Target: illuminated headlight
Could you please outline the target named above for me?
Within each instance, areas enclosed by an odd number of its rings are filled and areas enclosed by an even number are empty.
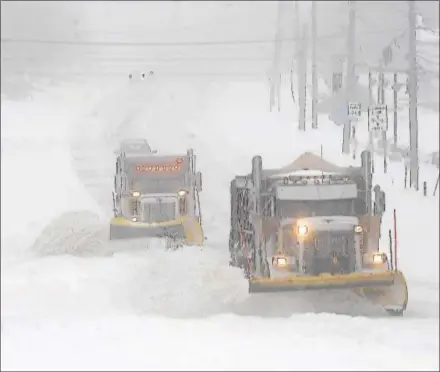
[[[284,258],[281,257],[277,258],[277,262],[276,260],[277,265],[287,265],[287,258]]]
[[[133,197],[139,197],[140,196],[140,192],[136,191],[133,191],[132,194]]]
[[[383,253],[376,253],[378,254],[373,254],[373,263],[376,264],[383,264],[386,260],[386,255]]]
[[[133,217],[132,220],[132,222],[137,222],[138,221],[137,217]]]
[[[305,225],[299,225],[297,229],[297,231],[299,236],[303,236],[307,235],[308,231],[308,227]]]
[[[185,196],[186,192],[185,190],[181,190],[178,192],[178,196],[181,197]]]
[[[354,232],[358,234],[362,233],[363,231],[363,229],[361,225],[356,225],[354,228]]]

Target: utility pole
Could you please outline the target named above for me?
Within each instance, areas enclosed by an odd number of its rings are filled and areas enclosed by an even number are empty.
[[[299,106],[298,115],[298,129],[301,131],[305,131],[305,87],[306,83],[305,78],[306,67],[304,62],[305,54],[305,46],[304,33],[301,33],[300,17],[299,6],[299,1],[295,1],[296,26],[295,30],[296,36],[297,44],[296,52],[297,80],[297,90],[298,102]]]
[[[435,187],[433,192],[433,196],[437,195],[436,194],[439,183],[439,179],[440,175],[439,174],[435,185]]]
[[[307,25],[303,25],[303,29],[301,43],[301,53],[299,59],[300,70],[298,79],[299,83],[299,90],[298,94],[299,104],[299,130],[304,131],[306,130],[306,102],[307,96],[306,92],[307,80],[307,39],[308,35],[307,33],[308,29]]]
[[[386,105],[385,98],[385,75],[383,69],[384,69],[383,62],[381,62],[379,68],[378,80],[377,95],[377,103],[381,105]],[[384,155],[383,160],[383,167],[384,173],[387,173],[388,144],[387,133],[388,125],[388,121],[386,126],[381,132],[382,141],[383,155]],[[387,114],[387,122],[388,120],[388,112]]]
[[[3,74],[4,66],[4,50],[3,41],[1,41],[1,46],[0,50],[1,58],[0,66],[1,70],[1,76],[6,76]]]
[[[410,143],[410,186],[414,187],[417,191],[419,188],[419,170],[418,147],[418,132],[417,103],[417,92],[418,88],[417,75],[417,61],[416,38],[416,17],[414,1],[407,1],[409,9],[409,74],[408,78],[409,108]]]
[[[349,1],[349,22],[347,38],[347,68],[346,75],[345,98],[345,104],[346,116],[344,122],[343,135],[342,152],[345,154],[349,154],[350,150],[351,124],[351,120],[348,114],[348,110],[349,102],[354,92],[355,68],[355,32],[356,10],[356,1]]]
[[[318,117],[317,113],[318,95],[318,88],[317,67],[316,63],[317,33],[317,27],[316,10],[317,2],[312,0],[312,128],[317,130],[318,126]]]
[[[373,103],[373,81],[372,72],[370,68],[368,75],[368,84],[369,97],[368,99],[369,105],[370,107]]]
[[[385,80],[382,63],[381,64],[379,67],[378,81],[377,92],[377,103],[380,104],[385,104],[384,85],[384,80]]]
[[[373,78],[371,69],[370,68],[368,75],[368,88],[369,92],[368,105],[368,118],[370,114],[370,108],[373,104]],[[369,131],[369,151],[370,151],[372,155],[371,159],[372,171],[373,174],[375,172],[374,165],[374,141],[373,132],[370,128]]]
[[[398,119],[397,115],[398,105],[398,92],[399,88],[398,83],[398,76],[397,71],[395,74],[394,72],[393,87],[393,144],[395,149],[397,150],[398,133]]]
[[[277,101],[278,111],[280,111],[280,94],[279,96],[281,80],[280,73],[280,62],[281,40],[281,28],[282,6],[283,1],[278,1],[277,20],[277,28],[275,38],[275,43],[274,56],[271,76],[270,93],[270,111],[272,111],[272,108],[275,103],[275,99]]]

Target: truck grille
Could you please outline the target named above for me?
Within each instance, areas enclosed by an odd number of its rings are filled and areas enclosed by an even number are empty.
[[[316,234],[313,243],[314,243],[315,253],[317,257],[329,257],[333,253],[337,254],[348,255],[350,246],[354,250],[354,240],[353,233],[349,232],[336,232],[332,231],[330,232],[320,232]]]
[[[316,232],[312,242],[305,253],[305,260],[307,268],[307,272],[310,274],[317,275],[324,272],[337,273],[344,273],[353,272],[355,268],[355,260],[354,233],[346,231],[325,231],[325,232]]]
[[[148,202],[144,202],[143,205],[142,222],[150,223],[157,222],[162,222],[167,221],[174,220],[176,216],[175,217],[176,206],[175,201],[170,201],[166,201]]]

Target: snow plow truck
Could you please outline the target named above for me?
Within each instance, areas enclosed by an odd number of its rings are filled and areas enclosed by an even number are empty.
[[[165,238],[181,244],[202,246],[204,241],[202,225],[199,194],[202,188],[202,176],[200,172],[196,172],[196,157],[192,149],[187,150],[185,155],[159,155],[156,151],[152,151],[147,141],[143,139],[123,140],[117,153],[115,168],[113,199],[113,209],[114,215],[110,224],[110,240],[142,238]]]
[[[379,186],[372,188],[371,153],[365,150],[361,156],[361,167],[341,167],[331,163],[312,153],[304,153],[291,164],[279,169],[263,169],[261,156],[255,156],[252,160],[252,170],[250,174],[236,177],[231,181],[231,224],[229,241],[230,265],[244,269],[250,293],[345,289],[356,294],[381,307],[391,315],[402,315],[407,306],[408,294],[406,281],[402,273],[394,269],[387,255],[379,250],[381,214],[385,209],[385,197]]]

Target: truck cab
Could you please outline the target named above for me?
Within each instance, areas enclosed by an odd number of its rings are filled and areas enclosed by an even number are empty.
[[[247,176],[238,176],[231,184],[231,223],[230,242],[231,264],[241,266],[256,258],[239,252],[238,246],[243,247],[243,241],[250,247],[256,243],[263,244],[266,251],[268,271],[274,276],[280,271],[290,271],[305,275],[317,275],[328,272],[351,273],[361,269],[364,254],[377,252],[379,248],[378,237],[372,236],[371,232],[372,220],[377,221],[372,214],[371,201],[372,190],[370,185],[371,175],[365,166],[357,167],[340,167],[309,153],[305,153],[292,163],[280,169],[266,169],[255,167],[253,173]],[[262,233],[259,239],[255,239],[255,218],[260,219]],[[258,194],[257,205],[252,207],[253,192]],[[249,209],[236,207],[240,204],[247,205]],[[236,232],[234,226],[239,226],[240,232]]]
[[[112,230],[122,231],[119,225],[124,224],[131,227],[145,228],[162,225],[179,225],[184,218],[194,219],[201,225],[201,214],[199,196],[202,185],[201,173],[195,171],[195,156],[192,150],[188,150],[186,154],[166,155],[159,154],[151,149],[147,142],[141,139],[122,142],[116,161],[113,196],[114,224],[118,226]],[[131,229],[125,229],[128,233]],[[134,231],[140,232],[140,228]]]

